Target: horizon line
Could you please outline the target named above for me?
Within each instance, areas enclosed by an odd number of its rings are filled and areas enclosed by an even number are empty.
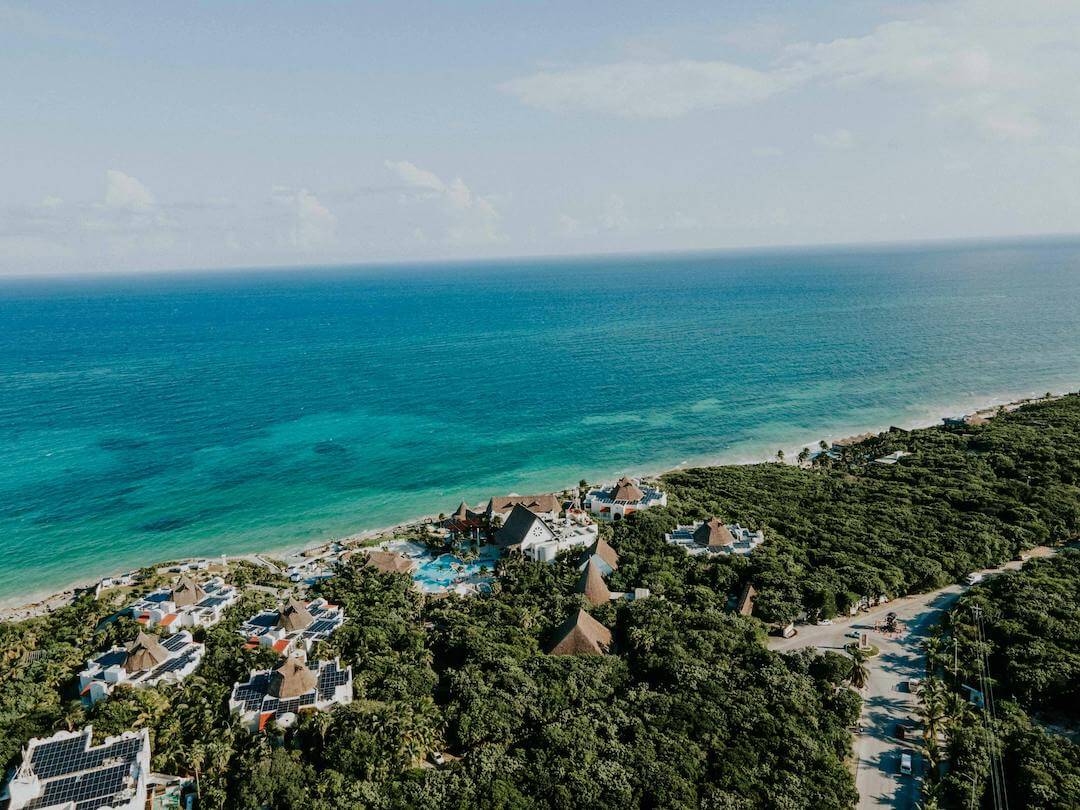
[[[957,245],[986,245],[1040,241],[1080,242],[1080,232],[1050,232],[983,236],[958,236],[852,242],[847,241],[808,243],[753,244],[726,247],[665,250],[635,250],[574,253],[530,253],[455,258],[393,259],[258,265],[239,265],[215,267],[170,267],[157,269],[101,271],[49,271],[34,273],[0,273],[0,283],[10,281],[78,281],[117,278],[216,275],[270,273],[275,274],[314,268],[329,271],[344,271],[362,269],[418,268],[439,266],[490,265],[518,261],[528,262],[619,259],[626,257],[659,258],[665,257],[782,253],[797,251],[850,251],[864,249],[895,249]]]

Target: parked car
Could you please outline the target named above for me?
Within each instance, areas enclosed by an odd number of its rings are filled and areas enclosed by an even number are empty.
[[[862,635],[861,631],[857,630],[852,630],[845,633],[845,637],[850,638],[859,639]]]
[[[912,759],[912,754],[905,752],[901,754],[900,763],[900,773],[904,775],[911,775],[913,770]]]
[[[921,685],[921,679],[913,678],[908,680],[907,684],[909,692],[913,694],[917,693]]]
[[[817,626],[830,626],[834,623],[829,619],[822,619],[817,622]]]
[[[914,728],[909,722],[900,722],[897,723],[895,735],[899,740],[906,740],[913,735]]]

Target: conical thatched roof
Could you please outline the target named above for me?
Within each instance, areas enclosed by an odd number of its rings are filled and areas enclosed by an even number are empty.
[[[582,570],[587,566],[589,561],[596,555],[602,560],[613,570],[617,570],[619,557],[618,552],[605,541],[601,538],[597,538],[597,540],[583,551],[582,555],[579,560],[579,566]]]
[[[151,670],[165,662],[169,658],[169,653],[159,642],[156,636],[140,631],[135,641],[128,645],[126,658],[123,665],[125,670],[129,673],[133,673]]]
[[[703,523],[694,530],[693,537],[695,542],[704,546],[715,547],[729,546],[735,544],[735,539],[728,528],[719,518],[713,517]]]
[[[549,651],[550,655],[607,655],[612,643],[612,636],[609,630],[583,610],[579,610],[576,614],[571,615],[556,633],[554,642]]]
[[[414,565],[413,561],[398,553],[394,552],[377,550],[369,553],[365,565],[387,573],[398,573],[411,574]]]
[[[576,592],[584,595],[592,605],[597,606],[607,603],[611,599],[611,594],[603,578],[599,567],[594,560],[590,558],[575,587]]]
[[[469,519],[471,512],[465,501],[462,501],[456,511],[450,516],[455,519],[462,521]]]
[[[286,606],[280,610],[276,626],[290,632],[298,632],[304,630],[314,622],[314,618],[308,610],[305,604],[294,598],[289,600]]]
[[[177,607],[182,607],[196,604],[206,597],[206,591],[194,580],[190,577],[180,577],[172,589],[171,598],[174,603]]]
[[[289,659],[271,674],[269,686],[269,694],[279,699],[288,699],[298,697],[316,688],[318,678],[316,672],[308,668],[305,662],[296,657]]]
[[[619,501],[636,502],[644,499],[644,492],[629,478],[623,476],[612,489],[609,494],[612,501]]]
[[[738,613],[744,616],[752,615],[753,609],[753,603],[757,593],[755,588],[749,583],[747,583],[740,597],[737,608]]]

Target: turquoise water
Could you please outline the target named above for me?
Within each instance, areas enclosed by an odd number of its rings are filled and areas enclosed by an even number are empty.
[[[414,573],[413,578],[424,592],[439,592],[444,591],[460,583],[471,581],[489,572],[493,572],[496,562],[500,555],[499,549],[492,546],[486,546],[481,549],[479,558],[467,562],[460,557],[453,554],[445,553],[421,562]]]
[[[467,264],[58,281],[0,281],[0,601],[164,558],[293,547],[442,510],[497,493],[537,491],[636,470],[659,470],[690,461],[757,459],[854,430],[917,422],[998,398],[1076,388],[1080,379],[1080,243],[1044,242],[884,249],[788,251]]]

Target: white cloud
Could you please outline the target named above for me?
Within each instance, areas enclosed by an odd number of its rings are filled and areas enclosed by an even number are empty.
[[[846,90],[868,85],[909,92],[937,117],[965,122],[987,135],[1006,138],[1030,138],[1045,133],[1050,122],[1076,133],[1080,95],[1080,4],[1066,0],[956,0],[917,7],[919,14],[882,23],[863,35],[820,42],[793,43],[781,49],[773,63],[761,69],[720,60],[628,61],[536,73],[504,83],[499,87],[528,105],[554,111],[586,111],[645,118],[670,118],[697,112],[760,102],[782,93],[810,86]]]
[[[771,146],[758,146],[752,148],[751,153],[756,157],[779,157],[784,154],[783,150],[777,147]]]
[[[106,182],[105,205],[111,208],[132,211],[145,211],[155,205],[155,198],[151,193],[140,181],[118,170],[111,169],[106,171]]]
[[[828,133],[819,133],[814,135],[813,139],[816,144],[823,147],[840,150],[849,149],[854,145],[855,140],[853,135],[848,129],[840,128]]]
[[[642,118],[672,118],[696,111],[741,105],[763,100],[787,88],[789,82],[780,74],[764,72],[723,61],[680,60],[662,63],[627,62],[557,71],[546,71],[505,82],[500,88],[529,105],[554,111],[586,110]]]
[[[336,236],[337,218],[308,188],[295,191],[285,187],[275,187],[272,195],[275,202],[285,207],[290,215],[290,220],[282,236],[287,244],[303,250],[309,250],[325,247],[334,243]]]
[[[385,160],[386,167],[395,173],[410,191],[411,196],[423,200],[435,200],[441,203],[442,216],[449,218],[444,227],[445,242],[457,246],[491,244],[505,241],[505,236],[499,231],[500,215],[491,197],[476,195],[459,176],[449,183],[444,182],[439,176],[408,161]],[[403,201],[410,202],[407,196]]]

